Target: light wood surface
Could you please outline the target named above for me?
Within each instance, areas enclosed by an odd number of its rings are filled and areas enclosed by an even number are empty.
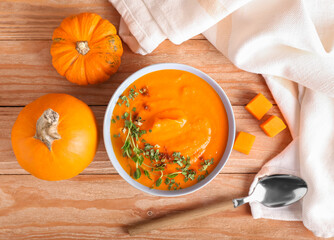
[[[244,105],[260,91],[274,104],[273,99],[261,76],[240,70],[221,54],[200,34],[177,47],[168,41],[163,42],[151,55],[143,56],[132,53],[125,44],[120,70],[108,81],[100,85],[84,87],[72,84],[59,75],[51,65],[50,47],[52,32],[67,15],[83,12],[94,12],[109,20],[117,27],[120,18],[117,12],[107,0],[6,0],[0,2],[0,171],[0,239],[134,239],[125,231],[128,226],[184,210],[207,206],[207,204],[247,195],[249,187],[255,175],[261,166],[285,148],[291,140],[290,133],[286,130],[274,138],[267,137],[259,127],[259,122],[244,109]],[[189,195],[175,198],[167,198],[151,196],[136,190],[124,181],[115,171],[106,154],[102,138],[94,161],[82,174],[70,180],[57,182],[48,182],[36,179],[30,175],[19,166],[12,151],[10,140],[11,128],[21,108],[43,94],[57,92],[67,93],[79,98],[91,106],[98,120],[100,131],[102,131],[102,122],[107,103],[115,90],[129,75],[143,67],[160,62],[172,62],[188,64],[202,70],[216,80],[225,91],[232,102],[238,130],[246,131],[256,135],[257,139],[249,156],[233,151],[227,164],[219,175],[208,185],[199,191]],[[243,206],[235,210],[220,212],[210,216],[152,231],[150,233],[138,235],[138,239],[309,239],[314,238],[311,232],[306,229],[301,222],[286,222],[261,219],[257,220],[252,219],[249,206]],[[278,108],[275,104],[269,113],[281,116]]]
[[[234,210],[234,206],[232,200],[228,199],[229,200],[220,200],[213,203],[209,203],[204,206],[197,207],[192,209],[181,211],[177,213],[167,215],[154,220],[155,221],[146,221],[142,223],[136,224],[127,228],[128,231],[131,236],[135,236],[141,234],[147,233],[154,230],[160,230],[166,228],[170,228],[177,225],[181,225],[187,222],[198,220],[200,218],[204,218],[211,215],[215,214],[219,212],[225,212]]]
[[[58,74],[51,64],[50,46],[51,40],[21,41],[0,41],[0,75],[2,79],[0,90],[0,106],[23,106],[28,102],[32,101],[43,94],[59,92],[71,94],[83,100],[90,105],[106,105],[110,99],[111,96],[121,82],[134,72],[146,66],[157,63],[166,62],[173,62],[187,64],[197,68],[205,72],[219,83],[223,87],[230,99],[232,105],[245,105],[257,92],[261,92],[273,102],[271,94],[265,85],[262,76],[241,71],[236,67],[210,44],[207,40],[190,40],[178,46],[168,41],[163,42],[153,53],[145,56],[132,53],[126,45],[124,45],[125,51],[122,57],[122,63],[117,74],[113,75],[110,80],[102,84],[93,86],[75,86]]]
[[[118,175],[81,175],[67,181],[57,182],[51,182],[41,181],[31,176],[26,175],[8,176],[0,176],[0,239],[135,239],[126,232],[126,227],[131,225],[188,209],[192,209],[235,197],[246,195],[254,174],[220,174],[206,187],[190,195],[173,198],[157,197],[148,195],[131,187]],[[304,229],[301,222],[270,221],[261,219],[253,220],[248,206],[242,206],[235,210],[215,213],[217,214],[139,235],[137,239],[305,239],[312,238],[312,233]]]

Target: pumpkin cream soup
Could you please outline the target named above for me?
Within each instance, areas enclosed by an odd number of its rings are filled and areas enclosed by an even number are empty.
[[[224,152],[228,137],[228,122],[227,115],[220,97],[208,83],[199,77],[186,71],[176,70],[160,70],[143,76],[130,85],[120,97],[113,113],[111,128],[112,143],[115,154],[123,169],[132,177],[145,186],[162,190],[175,190],[185,188],[193,185],[205,178],[216,167]]]

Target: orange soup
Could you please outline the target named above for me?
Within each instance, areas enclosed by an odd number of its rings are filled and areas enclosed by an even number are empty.
[[[112,144],[116,157],[125,171],[132,177],[142,184],[155,189],[166,190],[175,190],[185,188],[193,185],[205,178],[216,167],[224,152],[228,137],[228,120],[224,106],[220,98],[213,88],[205,81],[199,77],[189,72],[178,70],[160,70],[143,76],[130,85],[120,97],[114,109],[110,131]]]

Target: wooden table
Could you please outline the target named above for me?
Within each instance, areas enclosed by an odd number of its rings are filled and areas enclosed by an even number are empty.
[[[286,130],[271,140],[259,129],[259,123],[244,109],[244,105],[260,91],[274,104],[274,101],[261,76],[243,71],[236,67],[200,35],[178,46],[168,41],[163,42],[153,53],[146,56],[133,54],[125,44],[120,70],[106,82],[95,86],[79,86],[72,84],[59,75],[51,65],[50,46],[53,31],[67,15],[83,12],[94,12],[109,20],[117,27],[119,23],[119,15],[107,0],[34,0],[6,0],[0,2],[0,166],[0,239],[125,239],[134,239],[127,234],[125,227],[131,224],[163,216],[169,213],[202,206],[223,199],[229,199],[246,195],[254,177],[261,167],[265,163],[285,148],[291,140],[290,132]],[[108,102],[116,88],[132,73],[146,66],[163,62],[173,62],[187,64],[202,70],[218,82],[227,94],[233,106],[238,131],[242,130],[254,134],[257,138],[251,154],[247,156],[234,151],[221,173],[206,187],[190,195],[173,198],[155,197],[141,192],[132,187],[118,175],[107,157],[102,138],[95,159],[83,173],[69,180],[57,182],[50,182],[39,180],[31,176],[18,165],[11,147],[10,136],[12,126],[18,114],[26,104],[47,93],[68,93],[84,101],[91,106],[98,120],[101,133],[103,116]],[[314,238],[312,233],[305,228],[301,222],[290,222],[266,220],[253,220],[248,206],[242,206],[236,210],[221,212],[211,216],[137,236],[141,239],[301,239]],[[275,104],[270,113],[281,115],[278,108]]]

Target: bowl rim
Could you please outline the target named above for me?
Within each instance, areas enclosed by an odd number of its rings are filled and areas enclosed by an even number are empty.
[[[172,197],[180,196],[192,193],[204,187],[216,177],[225,165],[232,151],[235,135],[236,126],[232,106],[226,94],[216,81],[202,71],[188,65],[176,63],[160,63],[158,64],[154,64],[143,68],[135,72],[125,79],[121,85],[116,89],[109,102],[105,112],[103,126],[103,135],[105,148],[112,164],[121,177],[131,185],[137,189],[149,194],[157,196]],[[115,155],[111,141],[110,127],[112,114],[115,106],[120,96],[126,88],[139,78],[151,72],[159,71],[161,70],[182,70],[196,75],[208,83],[215,91],[219,96],[223,103],[228,119],[228,138],[224,153],[218,164],[206,178],[191,186],[180,190],[175,190],[173,191],[152,189],[134,180],[123,168],[120,164]]]

